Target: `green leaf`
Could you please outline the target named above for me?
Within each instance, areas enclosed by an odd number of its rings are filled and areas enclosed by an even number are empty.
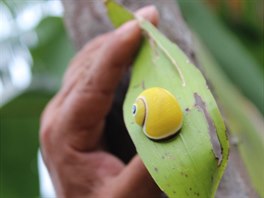
[[[139,19],[140,26],[144,32],[145,37],[133,67],[130,85],[126,97],[123,108],[125,122],[126,126],[139,154],[148,170],[160,188],[170,197],[193,197],[197,196],[204,197],[213,197],[215,193],[227,163],[229,145],[225,131],[225,127],[219,111],[214,99],[210,91],[207,86],[204,78],[198,69],[194,66],[183,52],[163,35],[152,25],[143,19]],[[184,119],[183,126],[179,134],[169,139],[160,141],[153,141],[146,137],[141,128],[135,122],[131,112],[132,105],[139,94],[145,89],[151,87],[162,87],[170,91],[177,99],[184,113]],[[119,6],[108,7],[109,18],[112,19],[115,13],[120,13],[119,9],[125,9]],[[123,14],[114,16],[122,18]],[[114,5],[114,0],[110,2]]]
[[[107,13],[112,22],[112,23],[116,28],[120,26],[124,23],[132,19],[134,19],[134,15],[132,13],[125,9],[123,9],[121,5],[117,4],[113,1],[109,0],[105,0],[105,5],[108,9],[107,8]],[[113,9],[116,12],[112,12]]]

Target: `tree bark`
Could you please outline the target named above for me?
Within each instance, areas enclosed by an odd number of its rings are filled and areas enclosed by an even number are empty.
[[[65,9],[65,22],[70,36],[76,49],[78,50],[83,47],[85,43],[99,34],[104,33],[113,29],[106,15],[106,11],[103,4],[103,1],[93,0],[89,1],[85,0],[63,0],[63,4]],[[159,28],[167,37],[178,45],[186,54],[195,65],[199,68],[199,64],[195,56],[192,40],[191,32],[187,27],[181,15],[179,8],[174,0],[142,0],[138,1],[128,0],[118,0],[132,11],[134,11],[146,5],[153,4],[157,7],[160,13],[160,19]],[[129,72],[120,84],[118,89],[116,95],[112,109],[107,118],[106,128],[105,129],[107,146],[108,150],[116,155],[125,162],[128,162],[136,152],[132,142],[129,137],[122,118],[122,105],[129,81]],[[227,169],[224,175],[217,192],[216,197],[232,198],[237,197],[258,197],[255,191],[252,187],[247,173],[240,156],[237,148],[231,141],[231,147],[229,161]]]

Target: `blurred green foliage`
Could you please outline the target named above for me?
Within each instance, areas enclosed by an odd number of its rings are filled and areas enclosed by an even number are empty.
[[[62,19],[58,17],[47,17],[42,20],[35,30],[38,36],[39,42],[36,47],[31,49],[31,53],[33,57],[34,63],[32,70],[34,75],[41,75],[45,74],[61,80],[65,69],[69,63],[70,59],[73,55],[74,50],[69,40],[68,36],[65,32],[65,28]]]
[[[1,152],[1,189],[0,197],[6,198],[35,197],[39,196],[39,188],[37,164],[38,139],[39,121],[40,115],[44,107],[52,95],[44,92],[40,91],[31,91],[23,94],[12,101],[0,110]]]
[[[0,169],[0,197],[9,198],[18,198],[22,197],[29,198],[38,196],[37,153],[39,145],[38,141],[39,119],[41,113],[47,103],[59,87],[63,73],[74,52],[65,30],[62,19],[57,17],[49,17],[42,20],[36,29],[39,41],[38,45],[31,49],[34,65],[32,68],[33,74],[33,80],[30,88],[0,109]],[[233,7],[228,4],[228,0],[218,1],[223,2],[215,7],[215,11],[220,17],[216,17],[214,13],[208,9],[203,1],[191,1],[179,0],[182,12],[192,29],[199,34],[205,44],[229,77],[258,107],[263,112],[263,54],[263,0],[241,0],[244,6],[239,13],[241,15],[236,15]],[[32,1],[5,1],[15,17],[17,12],[24,4],[34,2]],[[16,9],[13,9],[12,3],[16,3]],[[49,86],[47,90],[45,83]],[[256,7],[261,11],[256,11]]]
[[[248,48],[250,53],[255,57],[257,61],[259,61],[264,70],[264,63],[263,52],[264,47],[263,42],[264,34],[264,30],[263,26],[264,22],[264,0],[223,0],[216,3],[212,4],[212,2],[216,2],[218,1],[207,0],[211,8],[218,14],[220,18],[227,26],[231,31],[235,33],[242,43]]]
[[[207,8],[206,4],[201,1],[191,1],[179,0],[179,2],[182,12],[188,23],[194,32],[196,32],[208,48],[219,64],[234,84],[259,108],[262,113],[264,113],[264,99],[263,86],[264,82],[263,75],[263,69],[256,60],[249,52],[249,49],[245,48],[241,43],[234,33],[232,33],[230,29],[228,29],[224,23],[220,21],[218,17],[212,13],[212,11]]]
[[[44,108],[61,84],[62,76],[74,52],[73,48],[66,33],[62,19],[58,17],[47,17],[42,20],[35,30],[37,34],[39,41],[38,45],[31,50],[31,54],[34,62],[32,69],[33,75],[33,80],[31,86],[22,94],[8,103],[0,109],[0,129],[1,135],[0,144],[1,148],[0,153],[1,157],[0,192],[0,197],[9,198],[18,198],[22,197],[29,198],[39,196],[39,185],[37,165],[37,152],[39,148],[39,143],[38,139],[40,115]]]

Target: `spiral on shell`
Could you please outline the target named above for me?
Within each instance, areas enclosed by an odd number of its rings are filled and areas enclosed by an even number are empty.
[[[174,95],[167,90],[159,87],[155,87],[144,90],[136,99],[132,107],[132,113],[135,119],[135,122],[143,128],[145,135],[151,139],[158,140],[166,138],[173,135],[179,131],[182,126],[183,118],[183,114],[179,104],[177,100]]]

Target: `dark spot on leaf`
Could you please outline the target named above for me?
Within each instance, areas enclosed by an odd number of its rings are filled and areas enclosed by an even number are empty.
[[[131,122],[129,123],[133,125],[134,123],[135,122]]]
[[[189,175],[183,172],[180,172],[181,175],[187,178],[188,176]]]
[[[192,191],[192,188],[190,186],[189,190]]]
[[[196,93],[194,93],[195,102],[195,106],[200,110],[203,111],[205,117],[207,121],[209,132],[211,143],[213,148],[213,152],[218,162],[218,165],[220,165],[222,160],[222,151],[223,149],[220,144],[218,136],[216,129],[216,128],[212,119],[210,116],[210,115],[206,108],[206,105],[200,96]]]
[[[165,157],[163,156],[160,158],[165,159]]]
[[[142,80],[141,86],[144,91],[146,89],[145,84],[144,80],[143,82]]]
[[[176,191],[173,191],[173,194],[176,194]]]
[[[187,112],[191,109],[188,108],[186,108],[185,111]]]
[[[158,168],[156,167],[154,167],[154,171],[157,172],[158,172]]]
[[[135,85],[132,87],[135,89],[139,87],[141,85],[139,84]]]

